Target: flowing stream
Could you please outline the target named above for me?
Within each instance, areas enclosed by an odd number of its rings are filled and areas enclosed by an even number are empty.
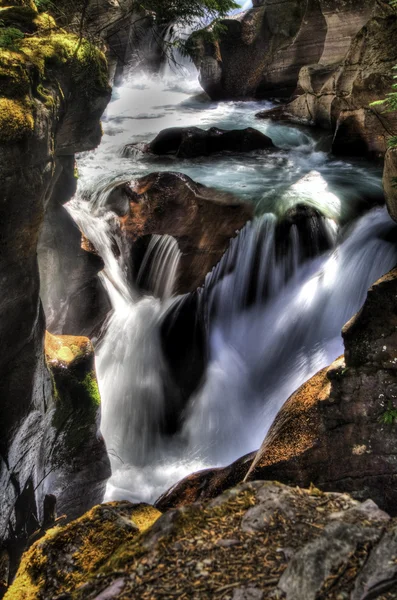
[[[383,207],[375,206],[382,194],[380,172],[370,164],[337,160],[328,153],[329,136],[255,119],[255,113],[267,106],[265,102],[209,102],[201,93],[196,80],[168,74],[168,78],[151,78],[143,74],[132,78],[115,91],[104,120],[104,135],[100,148],[79,158],[80,181],[77,195],[67,208],[106,262],[102,277],[114,309],[97,352],[97,368],[102,400],[102,429],[112,462],[113,474],[107,489],[106,499],[152,500],[185,475],[206,467],[224,465],[259,447],[279,408],[297,387],[344,352],[340,328],[361,306],[370,285],[397,263],[397,246],[392,241],[394,226]],[[105,211],[106,195],[115,183],[156,171],[180,171],[198,182],[229,191],[254,204],[256,216],[231,243],[229,249],[197,294],[198,304],[207,325],[208,363],[202,385],[195,391],[182,411],[166,393],[168,366],[160,338],[160,328],[165,315],[182,301],[172,295],[180,252],[174,238],[153,236],[137,278],[131,276],[129,257],[122,236],[114,240],[114,215]],[[229,153],[191,160],[138,156],[134,159],[121,157],[124,144],[150,140],[166,126],[194,126],[205,128],[215,126],[227,129],[254,127],[270,136],[278,149],[238,155]],[[288,210],[298,204],[310,205],[324,216],[312,219],[310,241],[303,239],[295,225],[290,229],[282,252],[276,226]],[[167,414],[180,410],[181,425],[173,435],[164,432],[163,424]],[[149,292],[142,292],[139,281],[144,274]]]

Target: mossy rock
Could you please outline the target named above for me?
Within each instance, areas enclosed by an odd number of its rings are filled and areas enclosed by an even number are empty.
[[[20,140],[33,132],[34,126],[34,120],[28,98],[22,101],[18,100],[13,100],[9,98],[0,98],[0,143],[5,142],[15,142]]]
[[[79,519],[62,528],[58,527],[51,530],[25,553],[16,577],[15,581],[6,595],[6,600],[36,600],[40,598],[53,598],[61,594],[66,594],[82,584],[95,573],[99,571],[120,545],[129,544],[150,527],[161,515],[159,511],[146,504],[133,505],[128,502],[113,502],[95,507]]]
[[[94,350],[89,339],[84,337],[66,336],[55,336],[46,332],[45,351],[48,366],[53,377],[55,408],[52,423],[59,435],[59,442],[54,449],[54,455],[60,466],[77,455],[83,450],[86,444],[96,432],[101,399],[95,372],[94,359]]]
[[[57,104],[57,98],[64,99],[63,86],[71,87],[74,96],[78,96],[82,112],[90,113],[92,104],[96,102],[99,97],[110,93],[106,58],[100,49],[86,40],[65,31],[57,26],[52,16],[47,13],[39,13],[33,4],[28,2],[0,8],[0,20],[7,26],[0,29],[0,103],[0,143],[7,144],[21,141],[34,131],[36,114],[35,99],[43,103],[46,108],[51,109]],[[10,104],[9,99],[15,103]]]
[[[7,27],[14,26],[30,32],[35,29],[34,20],[37,16],[38,12],[36,8],[31,6],[25,5],[27,6],[9,6],[2,8],[0,6],[0,19]]]

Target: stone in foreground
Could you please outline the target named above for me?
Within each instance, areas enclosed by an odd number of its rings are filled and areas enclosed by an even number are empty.
[[[226,600],[259,599],[311,600],[344,598],[354,600],[377,598],[384,600],[395,598],[397,577],[397,523],[370,501],[361,504],[345,494],[323,493],[313,487],[308,490],[292,488],[273,482],[253,482],[240,485],[211,501],[171,511],[159,517],[159,513],[151,508],[119,503],[100,506],[65,528],[54,529],[32,547],[23,560],[15,582],[6,595],[6,600],[60,599],[69,600],[140,599],[181,598],[196,600],[222,598]],[[140,524],[137,519],[143,509],[145,515]]]

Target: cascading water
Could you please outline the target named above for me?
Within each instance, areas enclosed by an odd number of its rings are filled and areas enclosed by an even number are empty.
[[[320,149],[324,145],[299,129],[254,120],[253,115],[264,103],[240,102],[210,103],[190,96],[197,89],[195,82],[149,78],[143,75],[116,90],[104,123],[105,133],[101,147],[79,159],[80,189],[68,210],[106,263],[102,276],[113,307],[97,356],[97,368],[103,404],[102,429],[112,461],[113,475],[107,490],[107,499],[152,500],[186,474],[208,466],[223,465],[258,447],[280,406],[300,384],[343,352],[340,328],[360,307],[370,284],[396,264],[397,250],[389,235],[394,226],[383,207],[368,210],[381,195],[380,173],[368,165],[337,161]],[[255,204],[257,217],[232,241],[229,249],[198,293],[198,304],[208,326],[208,364],[203,384],[182,408],[169,392],[169,368],[161,342],[161,324],[171,310],[177,315],[179,299],[172,297],[180,253],[175,239],[153,236],[136,276],[131,268],[130,256],[113,214],[106,207],[106,199],[116,183],[161,170],[179,170],[201,183],[234,192]],[[253,126],[270,135],[279,150],[238,155],[227,154],[185,161],[138,156],[135,162],[120,157],[123,144],[151,139],[165,127],[191,125],[231,129]],[[302,205],[313,208],[308,239],[292,220],[280,246],[280,223],[290,210]],[[170,411],[182,417],[180,429],[171,436],[164,424]]]

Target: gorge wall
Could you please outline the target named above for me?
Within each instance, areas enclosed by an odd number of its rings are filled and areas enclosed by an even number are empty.
[[[43,501],[46,495],[56,494],[59,508],[73,518],[102,498],[105,483],[110,471],[104,441],[97,437],[98,393],[93,364],[93,351],[87,339],[60,339],[44,348],[45,320],[39,295],[40,283],[37,255],[38,239],[46,210],[55,200],[56,185],[76,152],[92,149],[101,139],[100,118],[110,98],[107,67],[104,54],[87,42],[60,29],[50,15],[38,12],[33,2],[7,1],[7,7],[2,3],[0,17],[5,26],[17,28],[24,36],[0,52],[1,93],[0,100],[0,169],[1,191],[0,220],[0,276],[2,287],[0,329],[2,348],[0,355],[0,484],[3,492],[0,525],[0,538],[8,550],[12,569],[30,534],[43,522]],[[80,432],[80,442],[70,446],[70,428]],[[81,400],[79,410],[73,410],[73,400],[78,392]],[[87,460],[92,461],[90,475],[87,479]],[[59,382],[58,369],[63,372],[63,381]],[[83,442],[85,450],[82,458],[79,454]]]
[[[318,0],[307,0],[303,2],[271,0],[264,2],[250,10],[223,21],[225,32],[218,41],[210,41],[208,31],[192,35],[191,41],[192,54],[200,73],[200,82],[207,93],[214,99],[237,98],[284,98],[288,103],[261,113],[257,117],[289,120],[300,124],[313,125],[332,130],[335,135],[332,151],[338,154],[385,154],[388,138],[396,129],[396,117],[369,105],[390,92],[392,81],[392,69],[397,60],[397,52],[393,40],[396,34],[396,13],[387,2],[370,0],[359,2],[352,0],[343,3]]]

